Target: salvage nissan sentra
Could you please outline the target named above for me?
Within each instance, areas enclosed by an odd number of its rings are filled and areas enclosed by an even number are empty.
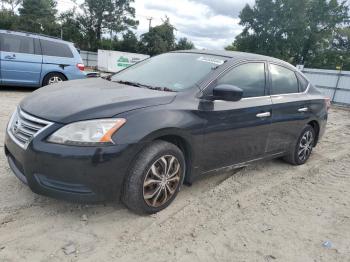
[[[36,193],[70,200],[91,202],[121,199],[128,208],[139,213],[154,213],[166,208],[174,199],[183,183],[190,184],[202,175],[224,169],[242,167],[259,160],[281,157],[293,165],[300,165],[305,163],[325,130],[329,102],[302,74],[289,64],[278,59],[246,53],[219,51],[180,51],[160,55],[139,63],[114,75],[110,81],[102,79],[90,79],[65,82],[42,88],[32,93],[21,102],[9,121],[5,141],[5,151],[10,166],[16,176]]]

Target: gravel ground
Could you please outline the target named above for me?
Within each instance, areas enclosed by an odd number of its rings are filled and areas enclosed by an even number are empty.
[[[350,110],[334,108],[330,112],[330,117],[326,134],[306,165],[298,167],[291,166],[279,160],[270,161],[251,166],[234,172],[204,178],[190,187],[184,187],[173,204],[161,213],[150,216],[139,216],[130,212],[120,204],[114,203],[103,205],[77,205],[36,195],[14,177],[6,161],[4,153],[0,153],[0,261],[173,261],[334,261],[350,261]],[[31,91],[23,89],[4,89],[0,90],[0,146],[2,151],[6,122],[19,101]],[[329,241],[329,245],[323,246],[325,241]]]

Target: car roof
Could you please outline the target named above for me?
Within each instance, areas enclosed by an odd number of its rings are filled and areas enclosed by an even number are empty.
[[[276,63],[281,64],[294,70],[296,69],[294,66],[289,63],[279,59],[272,57],[257,54],[244,52],[231,51],[221,50],[182,50],[173,52],[178,53],[192,53],[210,55],[226,57],[227,58],[238,61],[249,60],[262,60]]]
[[[71,42],[63,40],[57,37],[50,36],[42,34],[28,32],[22,31],[3,30],[2,30],[0,28],[0,33],[11,34],[24,36],[31,37],[39,39],[48,40],[52,41],[65,43],[69,44],[73,44]]]

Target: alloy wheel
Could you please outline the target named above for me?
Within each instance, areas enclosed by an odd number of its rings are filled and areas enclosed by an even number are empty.
[[[63,79],[61,77],[57,76],[54,76],[50,78],[48,82],[49,85],[57,83],[63,82]]]
[[[310,131],[306,131],[302,137],[299,144],[298,153],[298,157],[300,161],[304,161],[307,160],[310,155],[312,151],[314,141],[314,137],[312,132]]]
[[[169,201],[172,197],[176,191],[179,185],[181,177],[181,168],[180,163],[176,157],[171,155],[166,155],[161,157],[153,163],[151,167],[147,173],[143,185],[143,197],[148,206],[155,207],[159,207],[163,205]]]

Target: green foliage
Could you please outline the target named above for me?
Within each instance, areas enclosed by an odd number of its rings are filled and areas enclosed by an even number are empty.
[[[50,35],[59,36],[59,27],[56,22],[56,16],[57,12],[56,7],[56,2],[53,0],[23,0],[22,6],[19,8],[20,20],[18,27],[20,30],[33,32],[38,33],[42,33]]]
[[[9,11],[13,13],[14,14],[15,14],[16,8],[20,5],[22,4],[23,0],[0,0],[0,4],[7,5],[9,6]]]
[[[169,18],[166,17],[165,21],[161,25],[151,28],[149,32],[142,35],[140,42],[140,47],[141,51],[148,54],[152,56],[156,55],[170,51],[175,50],[176,45],[174,32],[175,28],[170,24]]]
[[[15,30],[19,29],[17,27],[19,19],[19,16],[15,14],[8,10],[0,10],[0,28],[2,29]]]
[[[135,0],[85,0],[80,7],[80,13],[74,8],[65,12],[58,14],[56,7],[57,3],[56,0],[0,0],[0,29],[20,30],[37,33],[41,33],[58,37],[62,36],[64,40],[74,42],[80,49],[94,51],[98,49],[107,49],[138,53],[145,53],[154,55],[174,50],[193,49],[194,47],[193,43],[186,38],[181,38],[177,43],[174,34],[175,29],[167,17],[161,25],[153,27],[149,32],[142,35],[140,41],[133,31],[138,26],[138,22],[135,18],[135,10],[131,5]]]
[[[58,19],[60,23],[60,27],[61,33],[64,39],[68,41],[70,41],[74,43],[81,48],[87,48],[83,33],[82,32],[82,28],[81,23],[75,18],[77,17],[75,8],[71,10],[67,11],[59,15]]]
[[[243,32],[237,36],[235,41],[228,49],[258,53],[277,57],[295,64],[302,63],[309,67],[335,67],[339,62],[339,56],[349,56],[349,49],[346,50],[344,46],[335,47],[336,38],[339,40],[339,31],[344,25],[349,18],[348,13],[349,9],[345,1],[339,2],[336,0],[256,0],[256,4],[252,7],[247,4],[240,14],[240,23],[243,27]]]
[[[117,50],[126,52],[137,53],[139,52],[139,42],[137,37],[134,32],[130,31],[128,31],[123,35],[123,39],[120,41],[119,41],[117,46],[116,49]]]
[[[237,47],[235,42],[233,43],[232,44],[225,47],[225,50],[230,51],[237,51]]]
[[[180,38],[177,44],[176,45],[176,50],[190,50],[195,48],[194,44],[185,37],[184,38]]]
[[[81,6],[83,14],[78,17],[78,19],[81,24],[83,33],[87,39],[89,44],[88,49],[95,50],[99,47],[103,34],[122,33],[132,28],[136,28],[139,22],[135,20],[135,9],[130,4],[135,0],[85,0]]]

